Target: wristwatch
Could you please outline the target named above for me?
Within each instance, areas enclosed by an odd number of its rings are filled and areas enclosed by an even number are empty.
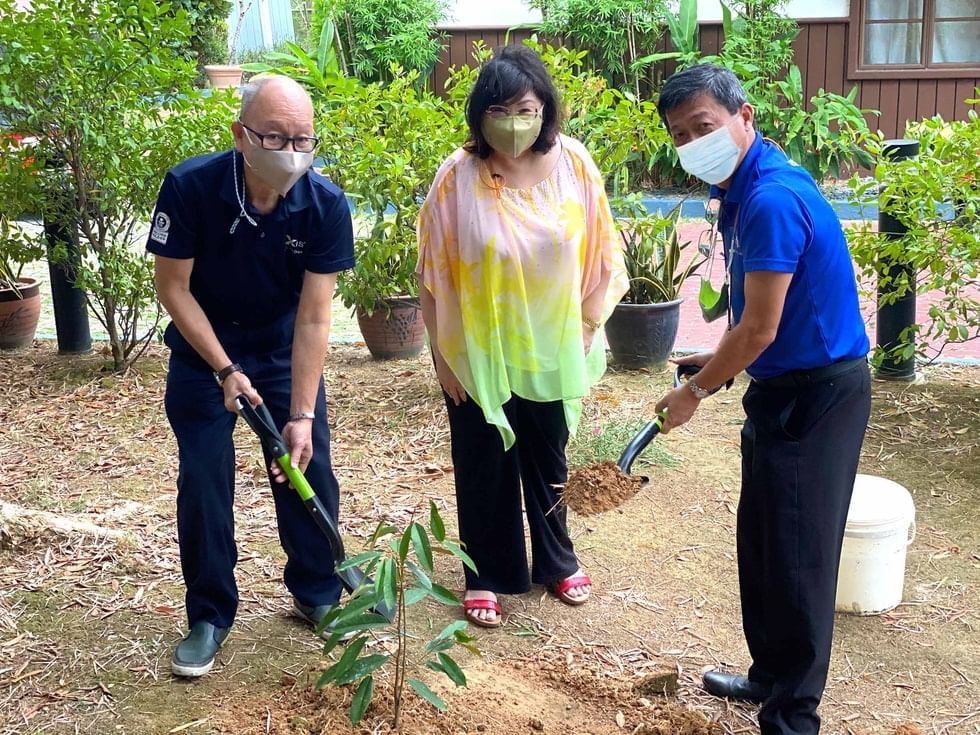
[[[213,372],[214,377],[218,385],[222,386],[225,379],[234,372],[244,372],[242,367],[237,363],[232,363],[227,366],[217,371]]]
[[[702,400],[710,396],[714,391],[700,387],[692,378],[687,381],[688,387],[698,400]]]
[[[315,413],[311,411],[301,411],[289,415],[287,421],[292,422],[302,420],[315,420]]]

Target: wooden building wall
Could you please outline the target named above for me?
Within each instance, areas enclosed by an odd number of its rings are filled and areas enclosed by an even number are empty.
[[[947,120],[965,119],[969,107],[963,100],[973,97],[974,89],[980,85],[980,69],[974,77],[954,79],[847,80],[847,72],[849,19],[845,18],[800,20],[801,30],[794,42],[795,61],[802,71],[805,95],[808,99],[821,88],[844,95],[856,84],[859,88],[857,102],[860,107],[879,110],[881,114],[877,121],[870,115],[868,121],[872,129],[881,129],[889,138],[902,137],[906,122],[940,114]],[[503,45],[505,41],[518,42],[532,35],[530,30],[518,30],[508,34],[506,29],[456,29],[447,32],[446,48],[432,75],[433,88],[438,91],[443,89],[449,66],[472,63],[471,52],[473,42],[482,38],[491,48]],[[714,23],[701,25],[701,48],[704,54],[714,54],[720,50],[723,34],[721,24]],[[666,76],[673,71],[672,65],[666,64],[662,70]],[[665,50],[666,40],[659,50]]]

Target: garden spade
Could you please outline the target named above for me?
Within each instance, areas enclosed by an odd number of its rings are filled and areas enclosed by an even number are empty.
[[[616,464],[622,472],[628,474],[633,463],[637,457],[662,430],[664,421],[666,417],[666,411],[662,411],[654,419],[649,422],[637,433],[624,450]],[[675,371],[673,384],[675,388],[680,386],[685,378],[691,377],[699,372],[701,368],[695,365],[678,365]],[[735,379],[730,379],[724,385],[727,391],[733,384]],[[717,386],[712,392],[719,390],[721,386]]]
[[[239,414],[258,436],[262,443],[285,473],[290,483],[300,497],[319,528],[328,540],[333,556],[335,567],[339,567],[347,557],[338,528],[300,469],[291,466],[290,457],[281,434],[276,428],[271,415],[263,403],[254,408],[242,394],[235,398]],[[351,566],[336,572],[346,590],[351,594],[360,587],[374,583],[358,566]],[[394,611],[387,608],[382,600],[374,606],[374,611],[390,621],[394,621]]]

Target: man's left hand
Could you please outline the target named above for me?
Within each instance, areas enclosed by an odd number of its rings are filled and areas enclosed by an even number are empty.
[[[672,390],[663,396],[656,406],[655,410],[658,414],[666,408],[667,414],[660,433],[666,434],[673,428],[683,425],[692,417],[701,402],[685,384]]]
[[[287,423],[283,430],[282,434],[285,445],[290,455],[290,462],[293,467],[297,467],[304,473],[313,456],[312,429],[313,420],[307,419],[299,419]],[[288,479],[285,473],[275,460],[270,465],[270,472],[274,481],[278,483],[284,483]]]

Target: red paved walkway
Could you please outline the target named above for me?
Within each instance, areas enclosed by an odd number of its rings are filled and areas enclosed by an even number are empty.
[[[703,321],[698,305],[697,298],[700,279],[695,275],[687,280],[682,290],[684,301],[681,306],[680,325],[675,347],[679,351],[713,347],[725,332],[726,322],[724,318],[708,324]],[[942,358],[980,359],[980,340],[974,340],[969,342],[948,344],[942,352]],[[875,311],[874,296],[862,295],[862,310],[871,344],[875,345]],[[917,318],[924,323],[928,318],[929,306],[939,300],[936,292],[918,296],[916,307]],[[681,224],[681,238],[696,243],[700,232],[707,228],[704,223],[693,222]],[[719,262],[715,262],[715,286],[720,286]],[[938,345],[933,344],[928,356],[933,356]],[[976,295],[980,298],[980,290]]]

